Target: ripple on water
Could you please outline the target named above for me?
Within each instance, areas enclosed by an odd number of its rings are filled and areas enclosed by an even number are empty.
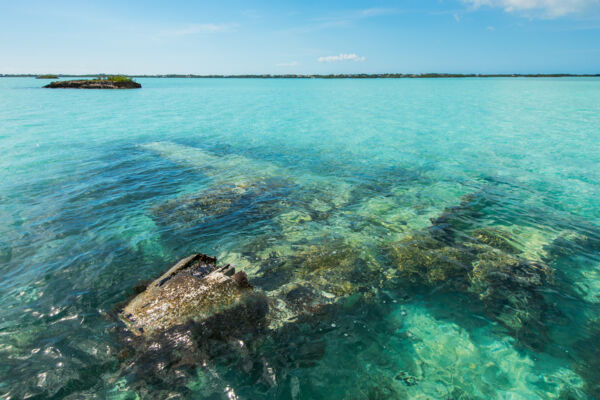
[[[478,80],[358,81],[145,80],[143,91],[135,93],[47,92],[33,89],[32,79],[0,80],[0,147],[8,150],[1,158],[0,203],[0,397],[81,398],[280,398],[295,399],[433,398],[490,399],[598,398],[599,388],[597,338],[600,325],[600,220],[597,201],[600,179],[597,155],[600,98],[596,80]],[[175,260],[198,250],[219,257],[247,273],[252,283],[272,300],[270,329],[261,336],[211,342],[215,351],[195,368],[168,363],[180,355],[143,359],[128,355],[111,312],[140,280],[156,277]]]

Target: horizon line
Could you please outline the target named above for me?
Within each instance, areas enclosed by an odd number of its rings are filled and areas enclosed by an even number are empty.
[[[493,77],[600,77],[600,73],[590,73],[586,74],[576,73],[469,73],[347,73],[325,74],[179,74],[175,73],[159,74],[113,74],[105,73],[83,74],[68,74],[60,73],[54,74],[46,73],[42,74],[36,73],[29,73],[7,74],[0,73],[0,77],[40,77],[46,75],[53,77],[48,79],[71,77],[125,76],[135,78],[260,78],[264,79],[273,78],[461,78],[478,77],[482,78]]]

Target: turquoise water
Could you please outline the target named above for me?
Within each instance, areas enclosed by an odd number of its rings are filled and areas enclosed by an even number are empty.
[[[3,78],[0,87],[0,399],[40,398],[375,399],[600,399],[600,157],[600,79],[245,80],[241,79],[140,79],[142,90],[122,91],[41,90],[44,81],[26,78]],[[270,299],[268,328],[245,336],[212,341],[202,362],[185,363],[185,350],[155,352],[129,349],[113,312],[139,281],[155,278],[175,261],[194,252],[204,252],[245,271],[254,287]]]

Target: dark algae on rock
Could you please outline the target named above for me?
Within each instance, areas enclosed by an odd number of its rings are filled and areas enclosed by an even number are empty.
[[[83,80],[71,80],[55,81],[43,87],[45,88],[60,88],[83,89],[130,89],[141,88],[141,85],[130,78],[123,76],[109,76],[107,77],[100,77],[95,79]]]

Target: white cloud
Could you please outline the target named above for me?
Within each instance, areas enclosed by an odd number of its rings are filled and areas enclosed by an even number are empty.
[[[534,12],[544,17],[553,18],[559,17],[570,14],[583,12],[591,6],[598,4],[599,0],[462,0],[476,8],[483,6],[497,7],[501,7],[507,12]]]
[[[235,30],[237,24],[219,24],[208,23],[204,24],[193,24],[181,29],[168,30],[160,32],[160,36],[182,36],[198,34],[205,33],[210,33],[227,32]]]
[[[284,62],[276,64],[277,67],[291,67],[299,65],[300,64],[296,61],[293,61],[289,62]]]
[[[319,57],[318,60],[320,62],[326,62],[331,63],[329,62],[350,61],[361,62],[366,60],[366,58],[353,53],[349,54],[345,54],[341,53],[338,55],[333,56]]]

